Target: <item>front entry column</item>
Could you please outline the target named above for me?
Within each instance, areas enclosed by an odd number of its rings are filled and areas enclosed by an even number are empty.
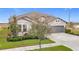
[[[21,32],[23,32],[23,23],[21,26]]]

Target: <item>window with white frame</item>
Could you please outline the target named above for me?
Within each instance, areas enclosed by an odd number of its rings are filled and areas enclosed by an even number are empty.
[[[19,32],[21,32],[21,25],[18,25]]]
[[[59,22],[59,19],[57,19],[56,22]]]
[[[27,26],[25,25],[23,25],[23,32],[26,32],[27,30]]]

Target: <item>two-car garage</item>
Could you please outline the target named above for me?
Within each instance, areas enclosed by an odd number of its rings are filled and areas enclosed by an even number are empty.
[[[65,30],[64,26],[52,26],[52,29],[54,33],[58,33],[65,32]]]

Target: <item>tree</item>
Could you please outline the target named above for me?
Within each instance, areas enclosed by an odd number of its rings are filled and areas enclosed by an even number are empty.
[[[41,40],[45,39],[47,34],[48,34],[48,32],[49,28],[47,23],[45,22],[43,22],[37,21],[37,23],[33,23],[32,26],[31,31],[30,29],[29,34],[31,34],[33,36],[37,36],[39,40],[39,46],[41,50]]]
[[[16,25],[17,20],[16,22],[16,16],[11,17],[13,18],[13,22],[9,23],[10,24],[9,28],[10,34],[8,34],[12,37],[16,37],[17,36],[18,28],[17,23]]]
[[[74,24],[71,22],[70,22],[66,25],[70,28],[73,29],[74,28]]]

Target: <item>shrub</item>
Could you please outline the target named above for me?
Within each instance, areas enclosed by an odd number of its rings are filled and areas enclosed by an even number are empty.
[[[22,37],[20,36],[16,36],[18,37],[9,37],[8,36],[7,41],[21,41],[22,39]]]
[[[66,34],[67,33],[71,33],[71,30],[69,29],[65,29]]]
[[[11,41],[12,42],[25,40],[32,39],[38,39],[38,37],[37,36],[27,35],[23,35],[25,36],[21,36],[11,37],[12,36],[7,37],[7,41]]]
[[[38,39],[38,37],[34,35],[27,34],[22,37],[25,39]]]
[[[7,41],[11,41],[12,42],[25,40],[34,39],[38,39],[38,36],[36,35],[25,34],[24,36],[17,36],[13,37],[9,36],[7,37]],[[43,40],[44,39],[48,39],[46,37],[44,38],[40,38]]]
[[[20,41],[25,40],[34,39],[38,39],[38,37],[36,36],[28,35],[24,35],[26,36],[21,36],[11,37],[7,37],[7,41],[10,42]],[[46,39],[48,38],[44,38],[41,40]]]

